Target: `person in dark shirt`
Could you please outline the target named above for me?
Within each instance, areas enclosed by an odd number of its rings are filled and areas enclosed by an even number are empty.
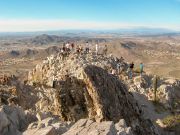
[[[107,55],[107,51],[108,51],[107,45],[105,45],[104,51],[104,55]]]
[[[75,47],[74,43],[71,43],[71,51],[74,51],[74,47]]]
[[[131,80],[133,76],[133,74],[134,62],[133,64],[133,62],[129,65],[130,71],[129,76]]]
[[[66,48],[64,43],[62,49],[65,53],[66,52]]]

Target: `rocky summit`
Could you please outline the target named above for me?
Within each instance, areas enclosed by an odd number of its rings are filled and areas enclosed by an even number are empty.
[[[105,57],[102,55],[85,54],[83,55],[71,54],[62,60],[60,55],[52,56],[44,60],[42,64],[36,66],[36,68],[31,72],[29,74],[28,78],[29,84],[36,85],[41,85],[51,90],[43,91],[38,94],[42,95],[41,102],[37,103],[37,107],[44,111],[51,112],[55,115],[59,115],[62,121],[76,121],[84,118],[88,118],[93,120],[97,122],[108,121],[118,122],[120,119],[124,119],[129,127],[131,127],[134,134],[155,134],[154,127],[151,121],[144,119],[141,115],[142,111],[134,99],[132,94],[128,92],[127,88],[124,83],[121,82],[117,76],[111,74],[111,70],[116,69],[116,67],[118,60],[111,57]],[[127,68],[127,64],[123,62],[122,63],[124,70]]]
[[[111,56],[98,55],[91,53],[87,53],[80,54],[74,53],[64,56],[60,53],[46,58],[42,63],[37,65],[33,70],[29,72],[27,81],[23,84],[21,83],[15,78],[8,80],[8,84],[4,84],[0,85],[1,90],[0,96],[1,100],[0,117],[0,133],[3,135],[15,135],[13,134],[22,135],[62,135],[60,134],[69,135],[85,135],[83,134],[94,135],[157,135],[161,134],[148,113],[145,116],[146,109],[143,108],[141,102],[137,99],[140,97],[136,93],[142,93],[146,91],[144,95],[148,95],[148,89],[150,89],[150,76],[143,76],[140,82],[138,77],[136,76],[132,82],[129,80],[126,73],[128,70],[128,64],[121,59],[115,58]],[[121,75],[116,74],[117,63],[121,65]],[[175,89],[178,89],[177,84]]]

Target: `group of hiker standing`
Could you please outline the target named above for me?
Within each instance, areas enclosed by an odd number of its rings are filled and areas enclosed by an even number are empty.
[[[132,79],[133,78],[134,64],[133,62],[129,64],[129,78]],[[144,66],[144,64],[142,63],[140,63],[139,68],[139,72],[141,77],[142,77]]]
[[[60,54],[62,58],[63,59],[71,53],[75,53],[80,54],[84,53],[87,54],[90,52],[90,46],[89,42],[86,42],[85,45],[84,49],[82,45],[76,45],[76,47],[74,43],[67,42],[66,44],[64,43],[62,47],[60,52],[61,52]],[[117,70],[112,70],[112,74],[117,74],[119,75],[122,71],[123,66],[122,64],[124,59],[122,56],[121,58],[116,60],[119,60],[115,62],[117,62]],[[128,69],[128,75],[129,79],[132,79],[133,77],[134,68],[134,64],[133,62],[129,64],[128,67],[129,71]],[[142,76],[144,66],[143,63],[140,63],[139,68],[140,76]],[[98,55],[99,53],[99,46],[97,42],[95,45],[95,54]],[[103,54],[106,55],[107,55],[107,51],[108,51],[107,45],[105,45],[103,50]]]
[[[112,69],[111,72],[111,74],[115,75],[119,75],[123,72],[121,71],[124,71],[124,62],[123,64],[124,58],[122,57],[119,59],[115,59],[115,60],[117,64],[116,65],[116,69]],[[128,78],[131,79],[133,78],[134,70],[134,64],[132,61],[129,65],[128,63],[128,68],[127,72],[128,74]],[[142,75],[144,71],[143,72],[144,66],[144,64],[142,63],[140,63],[139,67],[139,71],[141,78],[142,76]]]
[[[60,55],[64,58],[70,54],[70,53],[83,54],[87,54],[91,52],[91,49],[89,48],[92,48],[91,44],[88,42],[85,43],[85,46],[79,45],[78,45],[74,43],[67,42],[66,44],[65,42],[60,50]],[[97,55],[101,53],[99,53],[100,51],[99,52],[100,48],[100,47],[98,43],[96,43],[94,47],[95,51],[93,51],[92,50],[92,54],[93,52]],[[103,50],[103,54],[106,55],[107,55],[107,45],[105,45]]]

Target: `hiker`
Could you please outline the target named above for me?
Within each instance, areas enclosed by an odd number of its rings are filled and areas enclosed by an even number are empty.
[[[80,54],[80,49],[79,44],[76,49],[76,53],[79,54]]]
[[[62,48],[63,52],[67,51],[66,50],[66,47],[64,43]]]
[[[63,59],[64,61],[67,55],[67,49],[65,44],[63,44],[63,46],[61,50],[62,61]]]
[[[104,55],[107,55],[107,51],[108,51],[107,45],[105,45],[104,51]]]
[[[65,60],[65,59],[67,55],[66,48],[64,48],[66,47],[62,48],[60,52],[60,56],[61,60]]]
[[[121,70],[120,72],[121,68],[121,64],[122,63],[118,62],[117,67],[117,74],[120,74]]]
[[[142,78],[143,68],[144,67],[143,63],[140,63],[140,75]]]
[[[75,47],[74,43],[71,43],[71,51],[74,51],[74,45]]]
[[[83,50],[84,50],[81,44],[79,48],[80,48],[80,52],[82,55]]]
[[[133,76],[133,73],[134,63],[132,62],[129,66],[130,69],[129,76],[131,80]]]
[[[86,46],[85,51],[87,53],[89,53],[89,44],[90,43],[86,42]]]
[[[96,49],[95,47],[96,51],[96,55],[98,55],[98,51],[99,47],[98,49],[98,44],[96,44]]]
[[[71,46],[69,42],[66,44],[66,53],[69,55],[71,51],[71,47],[70,49]]]
[[[89,48],[86,48],[85,51],[88,55],[89,52]]]
[[[69,41],[66,45],[66,49],[70,49],[70,46]]]

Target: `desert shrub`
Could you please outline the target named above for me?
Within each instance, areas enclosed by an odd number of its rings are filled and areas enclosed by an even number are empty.
[[[165,127],[170,130],[172,130],[178,127],[180,127],[180,114],[175,114],[177,115],[172,115],[168,116],[163,119],[162,120],[163,124],[167,126]]]
[[[140,75],[140,68],[136,68],[132,71],[135,73],[139,73]]]

